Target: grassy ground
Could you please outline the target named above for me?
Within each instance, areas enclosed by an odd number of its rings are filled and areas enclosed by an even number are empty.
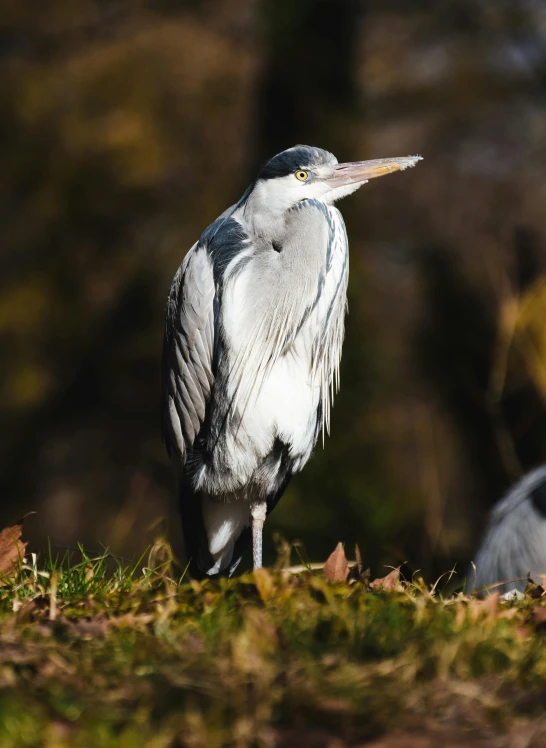
[[[461,596],[446,599],[418,582],[371,585],[354,570],[347,582],[329,583],[320,570],[295,573],[260,571],[229,581],[197,583],[174,578],[169,561],[160,562],[165,549],[158,545],[148,559],[131,568],[112,568],[108,557],[60,565],[29,557],[16,578],[0,588],[0,744],[3,748],[35,746],[135,747],[298,746],[338,748],[363,745],[385,748],[422,748],[436,746],[513,746],[517,748],[546,745],[546,655],[543,632],[546,609],[540,597],[505,604],[496,595],[480,601]]]

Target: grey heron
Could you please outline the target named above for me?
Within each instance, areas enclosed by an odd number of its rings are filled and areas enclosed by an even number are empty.
[[[254,569],[262,566],[262,528],[267,515],[277,504],[293,473],[301,470],[311,455],[320,431],[328,430],[333,392],[338,389],[348,274],[348,242],[343,219],[333,202],[353,192],[373,178],[414,166],[420,157],[405,157],[339,164],[331,152],[302,145],[287,149],[269,160],[238,202],[211,224],[190,250],[175,275],[167,301],[162,370],[164,439],[176,473],[186,551],[193,576],[232,574],[252,538]]]
[[[542,466],[525,475],[504,497],[492,510],[486,531],[475,560],[475,567],[469,571],[470,586],[477,591],[493,585],[503,594],[515,591],[523,592],[526,586],[528,573],[536,582],[546,575],[546,466]]]

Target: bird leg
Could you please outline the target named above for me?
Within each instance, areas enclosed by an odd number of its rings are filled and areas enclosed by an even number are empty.
[[[252,545],[253,547],[253,569],[262,568],[262,535],[263,525],[266,518],[267,510],[267,506],[266,502],[251,504]]]

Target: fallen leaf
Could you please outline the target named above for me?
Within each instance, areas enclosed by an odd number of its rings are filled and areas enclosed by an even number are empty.
[[[268,570],[262,567],[263,568],[258,568],[253,571],[254,581],[259,595],[264,604],[271,596],[274,588],[273,579]]]
[[[528,574],[528,579],[524,594],[528,597],[532,599],[539,599],[543,597],[545,593],[545,589],[542,584],[535,582]],[[541,582],[545,582],[543,578],[541,578]]]
[[[342,543],[340,541],[335,550],[329,557],[323,567],[323,572],[326,579],[331,582],[346,582],[349,572],[349,567]]]
[[[21,540],[24,517],[13,526],[3,529],[0,533],[0,586],[5,586],[8,579],[16,574],[20,562],[23,558],[27,547],[27,543]]]
[[[400,576],[400,567],[398,567],[382,578],[378,578],[369,583],[369,587],[374,591],[382,590],[388,592],[401,591],[402,587],[399,580]]]

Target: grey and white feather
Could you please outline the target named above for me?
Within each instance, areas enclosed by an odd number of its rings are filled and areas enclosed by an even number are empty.
[[[263,521],[279,500],[293,473],[301,470],[311,455],[320,431],[328,431],[333,393],[338,388],[348,277],[348,241],[342,216],[332,203],[350,193],[372,178],[413,166],[419,157],[339,164],[331,152],[299,145],[273,157],[263,168],[241,199],[209,226],[189,252],[175,276],[168,298],[163,355],[163,429],[168,452],[175,466],[186,549],[194,576],[232,573],[252,535],[255,568],[261,565],[261,541]]]
[[[479,590],[493,586],[503,594],[513,591],[524,592],[529,574],[536,581],[546,576],[546,466],[542,466],[529,473],[520,480],[492,510],[486,531],[474,563],[475,567],[468,570],[472,589]]]

